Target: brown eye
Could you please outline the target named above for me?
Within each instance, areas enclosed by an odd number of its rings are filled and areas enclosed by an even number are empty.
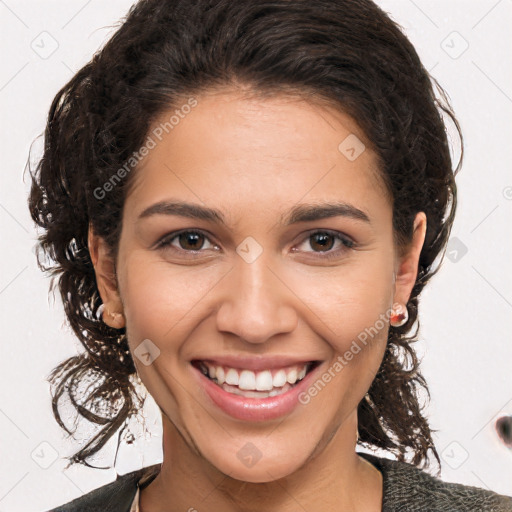
[[[195,232],[185,232],[178,235],[178,240],[181,248],[185,250],[199,250],[203,246],[205,238],[202,234]]]
[[[327,251],[331,249],[334,245],[335,240],[333,235],[327,233],[319,232],[310,236],[311,243],[311,247],[316,250],[323,251]]]
[[[334,259],[339,259],[345,256],[347,252],[357,247],[356,243],[352,239],[340,232],[324,230],[319,230],[311,232],[297,248],[293,248],[291,252],[301,252],[309,255],[313,254],[318,261]]]
[[[184,230],[186,231],[176,232],[163,237],[157,244],[155,248],[167,251],[173,251],[177,253],[181,252],[182,254],[191,253],[192,256],[195,252],[202,253],[209,249],[218,250],[217,246],[211,242],[208,236],[200,231]]]

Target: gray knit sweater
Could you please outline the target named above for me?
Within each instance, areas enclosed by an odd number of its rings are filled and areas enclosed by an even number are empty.
[[[512,498],[476,487],[444,482],[409,464],[378,457],[364,453],[358,453],[379,469],[383,477],[383,493],[382,512],[512,512]],[[137,484],[143,476],[147,486],[158,473],[161,464],[157,464],[120,476],[115,481],[48,512],[128,512],[137,490]]]

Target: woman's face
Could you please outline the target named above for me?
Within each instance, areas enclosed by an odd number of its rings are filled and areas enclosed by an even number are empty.
[[[321,453],[339,431],[355,445],[356,410],[378,370],[386,344],[390,311],[394,302],[406,303],[415,280],[418,254],[423,242],[424,223],[419,221],[411,251],[399,258],[393,243],[391,201],[378,175],[375,154],[361,142],[366,138],[353,120],[340,112],[291,97],[248,99],[233,91],[197,96],[197,104],[164,131],[160,126],[175,113],[174,109],[162,116],[149,133],[155,144],[139,167],[124,207],[117,267],[119,296],[100,285],[107,310],[123,312],[130,346],[139,375],[165,416],[170,420],[192,452],[235,479],[257,482],[273,480],[295,472],[310,458]]]

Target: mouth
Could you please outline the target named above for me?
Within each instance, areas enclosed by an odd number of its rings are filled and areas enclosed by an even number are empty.
[[[192,365],[206,378],[227,393],[250,399],[263,399],[283,395],[300,384],[316,367],[320,365],[322,361],[312,361],[300,362],[286,366],[255,370],[244,368],[231,367],[212,360],[193,360]]]

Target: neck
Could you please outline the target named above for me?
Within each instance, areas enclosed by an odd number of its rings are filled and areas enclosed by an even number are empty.
[[[196,450],[191,448],[167,417],[163,414],[163,462],[159,475],[140,493],[140,512],[172,511],[251,512],[270,510],[277,512],[297,511],[297,509],[331,511],[348,510],[353,511],[380,512],[382,499],[382,476],[376,468],[358,455],[355,450],[357,414],[343,422],[331,438],[321,441],[304,465],[284,478],[261,483],[244,482],[230,477],[219,471]]]

